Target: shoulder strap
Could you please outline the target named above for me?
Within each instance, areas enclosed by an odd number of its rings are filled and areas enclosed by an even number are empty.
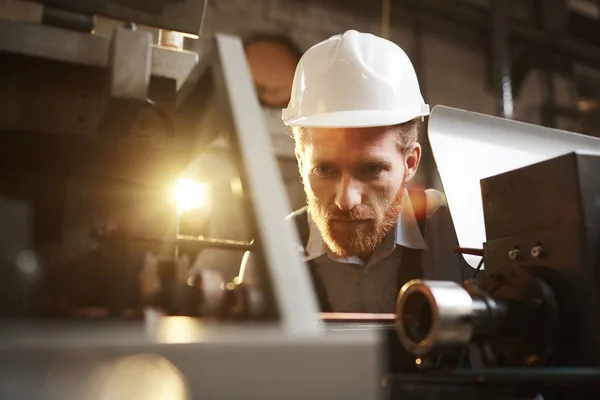
[[[425,190],[418,190],[412,189],[408,190],[408,194],[411,201],[414,213],[420,230],[422,235],[425,236],[425,224],[427,217],[427,198]]]
[[[306,206],[294,212],[287,218],[293,218],[302,244],[303,248],[305,248],[308,242],[309,234],[310,233],[308,221],[308,207]]]
[[[397,277],[397,289],[400,290],[405,283],[412,279],[418,279],[423,277],[422,258],[422,250],[405,247],[402,250],[402,255],[401,266],[398,270]],[[427,215],[427,200],[425,192],[421,190],[409,190],[408,192],[419,228],[422,236],[425,236],[425,230]]]
[[[316,270],[316,264],[310,259],[307,264],[313,285],[314,290],[315,290],[320,307],[320,312],[332,312],[326,291],[326,289]],[[292,213],[289,217],[294,219],[303,248],[305,249],[307,245],[310,232],[308,221],[308,207],[304,207]]]

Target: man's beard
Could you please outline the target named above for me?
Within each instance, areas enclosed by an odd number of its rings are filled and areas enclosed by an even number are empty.
[[[333,210],[329,209],[318,201],[312,193],[307,193],[308,207],[312,217],[323,238],[324,242],[332,253],[340,257],[357,256],[363,258],[370,256],[397,222],[403,207],[403,197],[405,185],[405,178],[396,194],[389,203],[383,206],[383,210],[378,210],[371,207],[366,208],[358,207],[349,211]],[[344,228],[335,227],[331,221],[337,219],[348,221],[369,220],[368,222],[355,226],[351,224]]]

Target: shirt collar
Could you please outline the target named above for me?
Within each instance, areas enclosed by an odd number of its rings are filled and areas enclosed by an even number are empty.
[[[413,206],[407,191],[405,188],[403,195],[403,208],[398,218],[397,223],[394,228],[395,244],[414,249],[426,249],[427,246],[419,228],[414,212]],[[327,253],[327,248],[317,227],[310,214],[308,212],[309,232],[309,237],[307,242],[305,262],[321,256]]]

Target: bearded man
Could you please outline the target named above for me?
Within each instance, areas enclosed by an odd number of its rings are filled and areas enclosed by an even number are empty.
[[[460,255],[454,253],[457,242],[453,225],[442,193],[434,190],[412,191],[407,186],[416,174],[421,158],[421,147],[417,140],[424,118],[429,115],[429,106],[424,102],[413,65],[404,51],[392,42],[371,34],[348,31],[343,34],[334,36],[310,48],[302,57],[297,66],[289,105],[282,113],[283,120],[291,128],[295,142],[297,160],[307,199],[307,206],[291,215],[297,225],[322,311],[345,312],[394,313],[397,293],[405,282],[414,278],[439,279],[459,281],[472,275],[472,270]]]

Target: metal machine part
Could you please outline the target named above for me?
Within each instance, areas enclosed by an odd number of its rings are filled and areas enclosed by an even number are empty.
[[[87,33],[72,31],[53,26],[47,26],[35,23],[4,20],[0,19],[0,31],[2,40],[0,40],[0,51],[18,55],[43,58],[44,59],[102,68],[108,68],[110,64],[110,53],[111,39],[104,37]],[[151,70],[152,76],[174,79],[180,87],[199,61],[199,55],[195,52],[175,49],[151,44]],[[121,29],[132,30],[125,27]],[[145,51],[143,46],[141,51]]]
[[[408,351],[418,356],[423,356],[434,350],[442,349],[446,347],[465,345],[469,343],[475,329],[474,325],[470,319],[479,305],[461,286],[453,282],[412,280],[403,286],[398,296],[397,313],[397,325],[398,333],[402,343]]]
[[[384,399],[385,389],[381,383],[382,373],[378,347],[378,336],[373,332],[331,332],[320,335],[284,335],[277,326],[261,324],[234,324],[183,317],[159,317],[155,319],[148,318],[145,324],[129,321],[96,322],[68,321],[43,321],[0,325],[0,376],[5,383],[0,388],[1,398],[52,399],[106,399],[142,397],[146,399],[161,399],[166,397],[179,400],[248,398],[275,399],[339,398],[348,399]]]
[[[115,30],[114,39],[111,45],[109,58],[110,60],[110,78],[109,89],[111,97],[122,99],[134,100],[145,102],[148,98],[149,83],[150,79],[152,33],[141,31],[120,27]]]
[[[111,39],[58,27],[12,21],[0,21],[2,68],[12,79],[0,88],[0,102],[13,105],[0,113],[0,165],[3,171],[17,171],[25,175],[43,171],[49,184],[56,182],[57,203],[64,207],[65,188],[74,175],[81,179],[119,181],[114,186],[134,185],[148,191],[147,197],[134,199],[146,201],[158,196],[202,149],[216,137],[221,136],[228,142],[241,176],[250,223],[255,232],[253,245],[223,240],[176,237],[144,237],[136,226],[130,226],[131,234],[120,234],[118,241],[126,241],[130,238],[144,238],[144,247],[157,248],[178,245],[253,250],[269,306],[265,312],[273,318],[280,316],[286,328],[317,333],[318,329],[313,323],[313,316],[317,309],[308,275],[302,267],[295,246],[295,231],[283,221],[290,211],[286,209],[285,195],[246,61],[241,41],[235,37],[220,35],[192,43],[187,51],[152,45],[148,31],[117,27]],[[22,72],[42,62],[44,72],[32,75]],[[62,241],[61,215],[56,215],[56,241]],[[166,225],[163,232],[171,232],[174,227]],[[266,265],[278,265],[271,272]],[[135,203],[132,195],[131,206],[133,212]],[[74,281],[72,287],[81,292]],[[51,104],[53,112],[47,112]]]
[[[201,34],[202,17],[205,12],[206,0],[151,0],[147,1],[131,0],[35,0],[38,2],[57,9],[80,14],[96,14],[124,21],[131,21],[141,24],[184,33],[195,36]]]
[[[398,337],[404,347],[420,364],[429,363],[428,373],[421,377],[394,374],[388,378],[402,388],[413,388],[414,392],[425,397],[430,389],[448,384],[465,385],[474,390],[474,398],[512,398],[533,398],[540,392],[545,398],[566,399],[594,398],[600,396],[600,332],[598,272],[600,215],[597,207],[600,185],[597,172],[600,168],[600,153],[571,152],[485,178],[480,181],[483,213],[487,238],[483,246],[483,258],[486,268],[477,276],[460,284],[448,282],[415,280],[407,283],[399,294],[396,313]],[[463,353],[449,370],[437,371],[430,365],[446,357],[451,351]],[[556,146],[564,139],[556,131],[548,143],[542,142],[540,148]],[[582,143],[597,147],[598,139],[576,137]],[[534,152],[533,145],[520,149],[521,163],[527,158],[527,151]]]
[[[53,26],[70,29],[83,32],[92,33],[95,27],[95,19],[94,15],[87,14],[83,14],[71,11],[49,7],[43,7],[42,14],[42,24],[49,26]]]
[[[397,307],[397,331],[403,346],[414,355],[420,357],[464,347],[474,343],[482,346],[481,360],[486,367],[529,367],[549,364],[554,358],[554,352],[560,344],[558,307],[554,292],[544,280],[522,269],[515,268],[493,275],[499,286],[489,293],[482,290],[475,281],[468,281],[464,287],[452,282],[415,280],[407,283],[400,292]]]
[[[450,347],[459,347],[474,343],[481,349],[482,365],[488,367],[600,366],[600,346],[598,342],[600,322],[596,309],[600,306],[597,283],[593,278],[598,268],[598,252],[597,241],[600,218],[596,204],[600,186],[596,172],[600,166],[600,156],[575,152],[484,179],[481,184],[488,241],[484,245],[484,260],[487,265],[481,280],[467,280],[463,286],[449,282],[411,281],[402,288],[397,303],[398,333],[407,350],[418,356]]]
[[[74,257],[82,268],[59,269],[52,282],[81,294],[95,290],[118,312],[140,277],[130,269],[133,257],[128,250],[132,243],[147,252],[166,253],[175,246],[198,249],[213,247],[247,253],[246,263],[252,259],[254,281],[243,271],[238,284],[260,292],[260,319],[252,311],[244,322],[199,312],[198,318],[164,317],[160,305],[195,312],[195,303],[181,302],[183,261],[173,258],[147,257],[145,264],[154,275],[164,273],[170,299],[146,310],[143,321],[99,318],[51,318],[41,322],[29,313],[20,321],[0,319],[0,380],[12,383],[0,387],[0,398],[86,398],[151,397],[163,389],[148,393],[154,382],[173,382],[170,394],[184,398],[336,398],[377,399],[382,396],[381,340],[377,332],[327,332],[318,321],[317,303],[308,273],[298,253],[296,231],[284,219],[290,212],[240,38],[219,34],[190,44],[187,51],[151,45],[145,33],[120,26],[111,40],[68,28],[61,23],[50,25],[0,21],[0,75],[8,77],[0,87],[0,102],[11,106],[0,110],[0,178],[8,195],[55,200],[56,211],[42,209],[52,216],[51,232],[33,244],[52,245],[60,257],[44,257],[64,267],[65,230],[90,232],[89,219],[99,205],[85,201],[97,196],[99,204],[113,203],[113,211],[124,223],[101,240],[95,238],[97,264],[91,272],[90,259]],[[158,201],[149,205],[151,218],[143,214],[144,206],[217,136],[226,141],[238,166],[253,242],[178,236],[173,232],[177,213]],[[182,25],[148,24],[181,32],[195,31],[185,22],[201,16],[201,9],[187,9],[186,19],[176,19],[172,11],[198,2],[170,2],[173,7],[160,8],[167,1],[127,2],[121,7],[112,4],[89,11],[107,15],[117,12],[128,22],[149,23],[145,17],[129,18],[129,3],[167,14]],[[202,273],[192,285],[193,294],[218,304],[223,293],[214,276]],[[73,4],[71,10],[87,12],[87,8],[104,2],[56,2],[52,5]],[[147,360],[161,361],[162,370],[147,367]],[[141,120],[146,111],[153,115],[146,130]],[[153,218],[160,207],[170,218]],[[82,196],[69,196],[72,182]],[[89,388],[86,373],[97,382]],[[53,296],[61,306],[65,296]],[[146,282],[151,289],[157,284],[150,279]],[[126,372],[106,375],[109,370]],[[122,115],[111,115],[111,107]],[[112,190],[118,195],[103,196]],[[130,49],[134,57],[125,57]]]
[[[446,196],[460,247],[481,249],[486,239],[486,227],[484,218],[480,180],[575,151],[600,151],[600,142],[598,138],[521,122],[443,106],[435,106],[428,121],[428,135],[443,190]],[[475,269],[481,257],[467,254],[463,257]],[[468,155],[464,157],[455,157],[458,153]],[[483,267],[488,268],[487,260]]]

